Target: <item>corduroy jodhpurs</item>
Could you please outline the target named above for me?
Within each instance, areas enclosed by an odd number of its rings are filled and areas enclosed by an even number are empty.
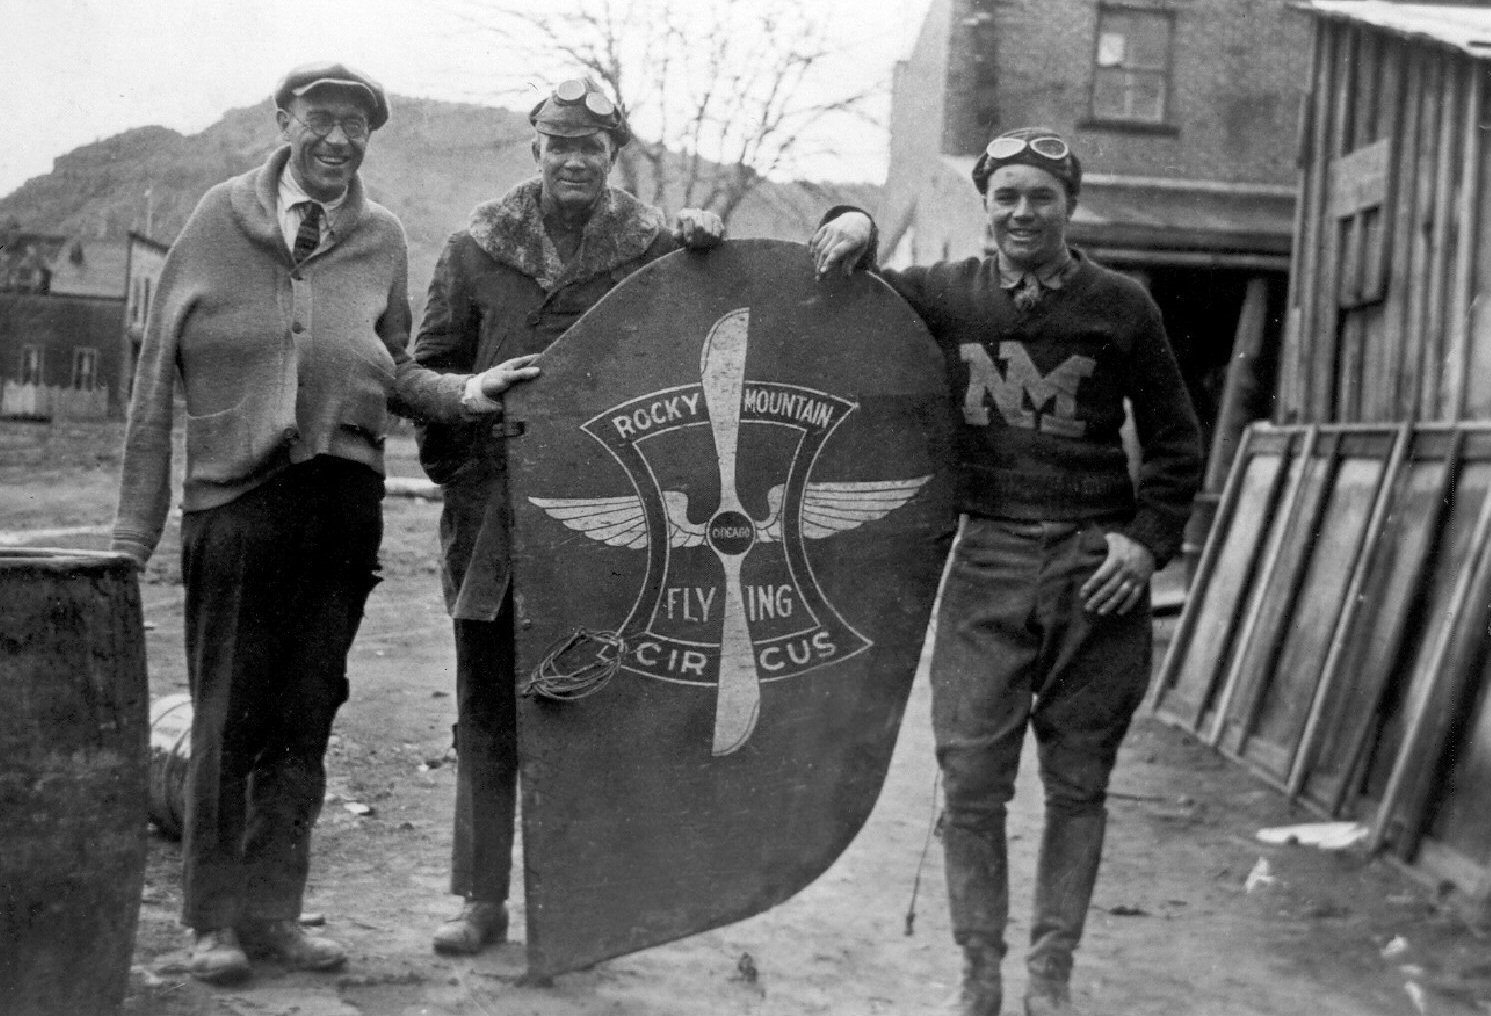
[[[1147,686],[1151,656],[1151,623],[1147,592],[1128,614],[1103,617],[1084,611],[1080,588],[1107,556],[1104,529],[1094,524],[1013,521],[964,516],[944,576],[931,667],[934,736],[945,789],[944,847],[953,933],[961,945],[978,939],[1003,951],[1008,905],[1006,806],[1012,796],[1027,724],[1034,730],[1045,797],[1045,822],[1027,967],[1037,976],[1065,980],[1081,935],[1100,859],[1107,785],[1119,746]]]
[[[246,921],[294,919],[299,916],[308,868],[310,835],[325,793],[324,755],[336,711],[348,696],[346,660],[370,591],[379,580],[377,552],[382,533],[383,478],[365,465],[324,456],[291,467],[226,505],[185,514],[182,524],[182,564],[185,587],[185,639],[193,714],[184,835],[184,924],[201,931],[232,927]]]
[[[452,851],[451,893],[486,902],[505,902],[508,897],[515,824],[518,767],[516,715],[516,673],[512,597],[509,591],[495,620],[453,620],[457,662],[457,790]]]

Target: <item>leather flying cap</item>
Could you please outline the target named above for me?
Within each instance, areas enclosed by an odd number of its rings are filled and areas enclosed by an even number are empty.
[[[1082,172],[1080,162],[1065,140],[1053,130],[1040,126],[1014,128],[996,135],[979,157],[972,170],[972,179],[981,195],[986,193],[989,179],[996,170],[1004,166],[1015,164],[1029,165],[1046,171],[1061,181],[1070,200],[1075,201],[1080,193]]]
[[[388,106],[383,87],[370,77],[341,63],[319,62],[300,66],[290,71],[280,82],[273,95],[277,109],[288,109],[292,97],[304,96],[316,88],[335,87],[357,93],[366,103],[369,116],[369,127],[374,130],[381,128],[388,120]]]
[[[631,141],[631,133],[618,107],[590,80],[572,79],[559,84],[550,96],[530,110],[529,122],[540,133],[563,137],[580,137],[602,132],[609,133],[618,149]]]

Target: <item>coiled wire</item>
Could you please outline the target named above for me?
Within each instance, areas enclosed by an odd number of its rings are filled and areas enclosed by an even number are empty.
[[[524,684],[521,694],[525,697],[538,697],[558,701],[576,701],[597,693],[607,685],[619,669],[629,647],[619,631],[593,631],[580,627],[567,637],[554,643]],[[592,643],[600,647],[591,651],[590,659],[572,669],[565,669],[563,658],[577,648]]]

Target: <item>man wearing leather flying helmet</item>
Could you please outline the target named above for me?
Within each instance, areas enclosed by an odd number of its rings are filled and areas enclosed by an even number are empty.
[[[631,134],[620,108],[592,82],[576,78],[562,83],[530,112],[537,175],[474,210],[467,225],[450,237],[438,261],[413,355],[416,361],[437,371],[504,376],[508,383],[529,383],[539,376],[537,356],[628,274],[683,246],[701,250],[718,245],[724,226],[714,213],[685,209],[668,229],[661,211],[608,184],[609,173]],[[442,541],[444,590],[456,641],[458,777],[450,891],[464,898],[462,909],[435,931],[434,949],[445,954],[469,954],[505,939],[517,777],[516,687],[505,458],[500,402],[486,397],[480,384],[468,383],[468,409],[488,415],[476,423],[420,427],[421,462],[430,478],[443,485]]]
[[[964,953],[964,977],[948,1011],[959,1016],[996,1016],[1000,1012],[1008,889],[1005,819],[1027,726],[1034,729],[1045,796],[1024,1001],[1027,1016],[1074,1013],[1069,980],[1100,862],[1106,819],[1105,794],[1117,750],[1147,686],[1152,661],[1148,579],[1176,551],[1200,474],[1198,426],[1157,308],[1141,284],[1097,265],[1065,240],[1081,187],[1081,165],[1065,139],[1047,128],[1029,127],[1003,132],[990,142],[971,173],[986,207],[990,256],[879,273],[917,310],[944,352],[953,398],[963,417],[957,441],[960,521],[943,581],[931,667],[934,733],[945,790],[944,854],[953,932]],[[811,242],[819,273],[874,267],[875,229],[870,217],[855,208],[832,209]],[[1131,481],[1120,433],[1129,404],[1142,451],[1137,483]]]

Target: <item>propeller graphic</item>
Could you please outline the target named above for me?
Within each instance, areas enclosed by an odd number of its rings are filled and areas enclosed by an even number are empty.
[[[767,518],[757,520],[746,513],[737,491],[737,463],[743,417],[750,308],[739,308],[726,313],[712,324],[701,349],[699,388],[710,423],[719,474],[719,498],[714,514],[701,524],[690,519],[688,494],[678,490],[657,490],[665,526],[654,534],[651,519],[653,501],[641,493],[642,480],[632,476],[638,492],[621,496],[529,497],[531,503],[568,528],[608,546],[640,551],[660,536],[672,548],[709,547],[719,560],[724,586],[712,752],[717,758],[737,751],[755,732],[761,708],[761,676],[744,601],[742,580],[744,560],[756,545],[787,542],[789,528],[795,541],[828,539],[881,519],[910,502],[931,478],[930,474],[901,479],[803,481],[789,505],[785,481],[766,491]],[[627,666],[645,676],[658,676],[634,658]],[[784,386],[829,401],[836,397],[812,389]],[[871,645],[845,625],[846,635]],[[814,592],[831,609],[820,589]],[[646,404],[650,395],[634,401]],[[693,419],[678,426],[693,426]]]
[[[719,508],[708,524],[708,543],[718,556],[726,582],[719,660],[717,698],[712,754],[719,757],[734,752],[752,735],[760,713],[760,687],[741,583],[742,562],[755,543],[756,524],[745,512],[736,491],[736,467],[748,334],[749,310],[741,307],[717,320],[705,341],[701,355],[701,382],[716,447],[720,482]]]

